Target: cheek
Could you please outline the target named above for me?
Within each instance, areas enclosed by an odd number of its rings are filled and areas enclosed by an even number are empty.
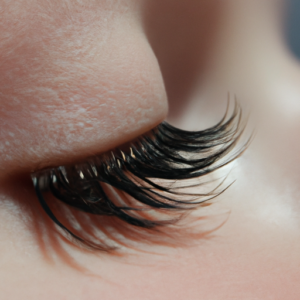
[[[1,124],[0,141],[0,162],[2,170],[11,169],[15,163],[18,168],[28,169],[32,162],[37,166],[61,163],[105,151],[132,139],[154,127],[165,118],[167,111],[167,102],[162,77],[155,57],[138,23],[128,18],[124,17],[119,19],[114,18],[106,28],[102,23],[86,28],[78,26],[67,28],[63,33],[57,29],[50,32],[41,26],[37,32],[29,28],[24,38],[16,37],[14,42],[20,46],[15,46],[10,53],[7,47],[6,59],[1,62],[2,70],[0,77],[1,102],[0,119]]]

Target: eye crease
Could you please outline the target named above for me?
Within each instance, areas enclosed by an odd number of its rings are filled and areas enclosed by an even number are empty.
[[[49,206],[44,193],[49,192],[61,202],[82,212],[96,216],[104,215],[117,218],[127,225],[148,230],[153,230],[154,235],[157,228],[166,227],[175,223],[185,212],[193,210],[222,193],[227,187],[220,189],[220,185],[207,193],[186,193],[185,188],[196,186],[201,184],[191,185],[189,180],[203,177],[221,168],[234,160],[246,149],[250,139],[242,146],[235,149],[245,129],[245,125],[242,121],[242,110],[236,101],[232,115],[228,118],[228,108],[222,120],[213,127],[200,131],[187,131],[176,128],[166,122],[162,123],[148,133],[139,137],[127,146],[98,156],[92,157],[81,163],[69,166],[61,166],[33,173],[32,179],[37,196],[42,207],[55,224],[61,229],[72,239],[89,248],[101,250],[111,250],[105,242],[82,232],[78,235],[75,229],[65,225],[58,219]]]

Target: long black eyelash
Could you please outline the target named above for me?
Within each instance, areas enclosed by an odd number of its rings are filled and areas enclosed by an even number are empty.
[[[115,216],[129,224],[144,228],[155,228],[162,225],[171,224],[175,220],[151,220],[154,218],[141,217],[137,212],[152,209],[165,212],[180,212],[194,208],[199,204],[214,198],[227,188],[220,191],[214,190],[204,194],[185,193],[184,189],[190,185],[178,186],[173,184],[181,181],[201,177],[211,173],[236,159],[247,147],[248,141],[230,156],[226,157],[234,149],[242,134],[245,126],[241,124],[242,114],[240,106],[236,103],[231,117],[227,119],[227,112],[221,121],[213,127],[200,131],[186,131],[176,128],[165,122],[161,123],[148,134],[139,138],[128,146],[126,150],[116,149],[108,154],[90,158],[87,162],[72,166],[63,166],[32,174],[32,178],[37,196],[41,205],[50,218],[62,229],[79,242],[92,248],[105,249],[104,245],[78,235],[61,223],[53,213],[43,196],[42,190],[48,190],[59,200],[84,212],[96,215],[104,215]],[[137,205],[131,206],[117,201],[107,193],[107,187],[111,187],[134,200]]]

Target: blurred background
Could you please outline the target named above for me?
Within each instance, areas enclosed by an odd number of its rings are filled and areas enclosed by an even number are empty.
[[[287,12],[288,14],[286,21],[286,31],[287,41],[289,45],[291,50],[298,58],[300,61],[300,0],[288,0],[289,3]]]

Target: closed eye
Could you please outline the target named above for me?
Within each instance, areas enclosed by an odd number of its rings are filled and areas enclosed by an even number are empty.
[[[179,219],[188,212],[202,206],[208,201],[216,197],[228,187],[218,186],[205,192],[187,192],[187,188],[194,187],[203,184],[202,178],[236,159],[246,148],[249,141],[236,149],[237,144],[246,126],[242,121],[242,109],[236,102],[234,110],[230,117],[226,114],[218,124],[208,129],[200,131],[186,131],[176,128],[165,122],[162,123],[148,133],[125,146],[101,155],[88,158],[85,162],[74,165],[60,166],[33,173],[32,178],[36,193],[42,207],[55,224],[61,229],[74,241],[91,248],[102,250],[112,250],[122,244],[120,236],[127,239],[136,239],[135,234],[131,235],[129,231],[154,235],[174,226]],[[47,199],[52,196],[68,206],[91,216],[99,224],[105,215],[112,220],[118,220],[119,224],[118,229],[104,229],[98,226],[97,230],[103,230],[100,234],[91,229],[93,223],[87,224],[87,230],[69,221],[69,216],[64,218],[65,222],[61,221],[51,208]]]

